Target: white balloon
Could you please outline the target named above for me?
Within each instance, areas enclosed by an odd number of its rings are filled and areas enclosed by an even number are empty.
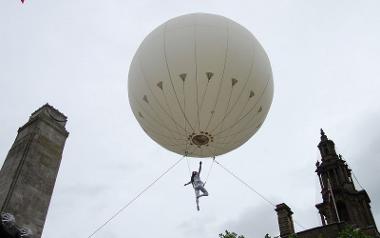
[[[267,115],[273,98],[273,83],[270,62],[264,50],[252,34],[245,28],[233,21],[221,16],[209,14],[190,14],[171,19],[151,32],[144,40],[138,49],[132,61],[129,72],[128,89],[130,105],[135,116],[146,133],[159,144],[171,151],[192,157],[212,157],[226,153],[240,146],[253,136],[261,126]]]

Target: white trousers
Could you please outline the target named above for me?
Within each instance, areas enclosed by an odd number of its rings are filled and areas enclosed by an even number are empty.
[[[199,205],[199,198],[203,196],[208,196],[208,193],[206,189],[201,185],[194,187],[196,199],[197,210],[199,211],[200,210]],[[202,192],[202,194],[199,193]]]
[[[206,189],[202,186],[198,186],[194,187],[196,199],[198,199],[200,197],[204,196],[208,196],[208,193]],[[199,193],[202,192],[202,194]]]

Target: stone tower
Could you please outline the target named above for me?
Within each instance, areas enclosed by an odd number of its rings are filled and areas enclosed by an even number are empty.
[[[276,205],[275,211],[277,212],[279,228],[280,232],[280,237],[286,237],[290,235],[295,233],[292,215],[293,213],[289,207],[284,203],[283,203]]]
[[[321,217],[322,223],[323,225],[344,222],[358,228],[371,235],[378,235],[376,225],[371,210],[369,197],[365,190],[357,191],[353,182],[351,175],[351,171],[348,167],[347,163],[343,160],[341,156],[336,154],[334,141],[327,138],[323,130],[321,128],[321,140],[318,146],[321,157],[321,162],[316,162],[316,172],[319,178],[323,202],[316,205]]]
[[[66,131],[65,126],[67,120],[66,116],[61,113],[50,105],[46,104],[33,113],[30,117],[28,122],[18,130],[18,134],[7,156],[0,173],[0,205],[2,214],[10,214],[14,216],[16,222],[16,226],[30,229],[33,238],[40,238],[42,233],[50,201],[61,160],[66,139],[69,133]]]

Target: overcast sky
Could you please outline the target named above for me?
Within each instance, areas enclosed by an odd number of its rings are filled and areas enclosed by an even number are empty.
[[[342,154],[371,198],[372,211],[379,226],[380,216],[380,136],[378,124],[380,120],[380,66],[380,1],[298,1],[282,0],[252,1],[193,0],[183,1],[70,0],[60,1],[26,0],[24,6],[18,0],[0,0],[0,164],[3,162],[20,126],[27,122],[30,113],[47,102],[68,116],[67,130],[69,134],[43,234],[44,238],[88,237],[93,231],[144,188],[180,157],[154,143],[143,131],[135,119],[129,105],[127,91],[127,76],[130,63],[137,48],[146,35],[163,22],[180,15],[197,12],[219,14],[238,22],[253,33],[267,52],[272,65],[275,92],[272,106],[264,124],[257,134],[239,149],[219,157],[219,161],[276,204],[285,202],[292,208],[296,221],[308,229],[321,224],[315,205],[321,201],[319,184],[314,169],[318,154],[319,130],[322,126],[328,137],[334,140],[338,151]],[[182,185],[190,179],[186,161],[182,161],[179,165],[149,190],[95,236],[101,238],[143,237],[190,238],[213,238],[228,228],[249,238],[263,237],[267,233],[278,236],[277,216],[272,207],[215,164],[207,185],[210,196],[201,199],[201,212],[196,212],[193,189]],[[190,166],[195,169],[199,160],[193,159]],[[206,159],[204,166],[206,171],[212,162]]]

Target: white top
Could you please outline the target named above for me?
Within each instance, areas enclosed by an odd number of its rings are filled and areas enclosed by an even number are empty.
[[[198,173],[194,176],[193,180],[193,184],[192,182],[194,188],[196,188],[202,186],[203,186],[204,183],[202,182],[200,178],[199,173]]]

